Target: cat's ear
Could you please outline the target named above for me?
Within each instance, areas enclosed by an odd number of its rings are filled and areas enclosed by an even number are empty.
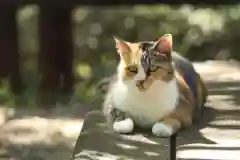
[[[172,35],[170,34],[166,34],[164,35],[158,39],[157,43],[157,47],[156,45],[158,51],[163,54],[171,54],[173,44]]]
[[[120,38],[115,36],[112,37],[114,38],[116,45],[116,49],[119,54],[129,53],[130,51],[130,49],[127,43],[127,42]]]

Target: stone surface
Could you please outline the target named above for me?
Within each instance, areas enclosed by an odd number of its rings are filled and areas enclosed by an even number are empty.
[[[105,122],[104,123],[104,118],[100,111],[94,111],[89,113],[85,119],[81,133],[75,148],[74,153],[73,159],[76,160],[90,159],[109,160],[134,160],[132,159],[143,160],[147,159],[158,160],[169,156],[168,145],[169,139],[161,138],[157,138],[152,136],[146,132],[136,133],[128,135],[123,135],[115,133],[108,129]]]

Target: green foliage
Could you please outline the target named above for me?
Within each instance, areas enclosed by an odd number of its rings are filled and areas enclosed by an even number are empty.
[[[224,59],[232,57],[236,58],[240,58],[240,54],[238,54],[240,47],[239,43],[240,33],[239,27],[240,23],[240,5],[228,6],[220,6],[213,8],[205,7],[199,8],[189,5],[176,6],[162,5],[147,6],[145,5],[137,5],[132,7],[76,7],[73,12],[72,21],[73,19],[73,31],[75,58],[73,71],[77,77],[80,77],[81,81],[77,83],[75,89],[76,91],[75,100],[88,103],[92,101],[96,92],[95,87],[97,82],[104,77],[111,75],[114,71],[119,57],[116,53],[114,41],[112,36],[116,35],[128,41],[154,40],[166,33],[172,33],[174,40],[174,49],[185,55],[192,60],[220,59]],[[37,25],[37,20],[39,11],[37,6],[32,5],[21,8],[18,13],[18,17],[20,36],[20,44],[22,71],[27,89],[24,94],[27,99],[27,103],[33,105],[40,77],[37,67],[38,40]],[[5,89],[0,89],[0,99],[7,99]]]

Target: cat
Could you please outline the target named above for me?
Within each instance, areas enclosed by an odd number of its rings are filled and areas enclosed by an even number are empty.
[[[194,119],[194,112],[200,113],[208,95],[207,89],[201,77],[195,70],[192,64],[185,58],[172,50],[173,46],[173,39],[171,34],[165,34],[155,41],[129,42],[114,36],[117,52],[120,58],[117,69],[115,78],[113,78],[107,90],[103,105],[103,112],[111,126],[113,130],[119,133],[125,134],[133,132],[135,126],[151,129],[153,135],[161,137],[168,137],[179,131],[181,129],[191,126]]]

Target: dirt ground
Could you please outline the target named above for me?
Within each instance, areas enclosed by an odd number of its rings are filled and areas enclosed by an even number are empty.
[[[90,108],[76,103],[74,106],[64,107],[58,107],[54,110],[48,112],[40,109],[25,110],[23,109],[12,109],[4,106],[0,106],[0,160],[65,160],[69,159],[82,126],[84,116]],[[240,82],[240,65],[235,61],[208,61],[203,63],[194,63],[195,67],[201,74],[208,84],[208,86],[212,93],[209,97],[209,102],[218,108],[226,110],[234,110],[239,107],[236,102],[237,97],[240,96],[239,88],[237,87]],[[217,130],[213,128],[206,128],[201,131],[209,138],[214,140],[220,143],[231,142],[231,144],[240,145],[239,138],[235,134],[239,135],[240,131],[235,129],[221,131]],[[239,126],[238,121],[232,121],[226,117],[231,114],[225,114],[225,119],[224,123],[234,124]],[[186,151],[179,152],[179,157],[183,157],[190,154]],[[228,138],[232,135],[236,136],[231,140]],[[231,97],[234,91],[234,101]],[[225,135],[225,138],[218,138],[224,135]],[[198,154],[196,151],[191,154]],[[221,87],[224,82],[225,86]]]
[[[79,104],[74,105],[76,106],[68,107],[60,107],[50,111],[47,111],[39,109],[14,109],[3,106],[0,106],[0,160],[10,160],[11,156],[12,160],[54,160],[52,159],[64,160],[69,159],[70,156],[82,126],[83,119],[85,114],[88,110],[87,106],[83,106]]]

